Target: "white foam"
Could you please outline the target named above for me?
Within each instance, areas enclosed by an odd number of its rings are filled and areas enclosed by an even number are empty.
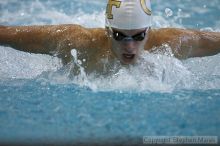
[[[12,48],[6,47],[0,47],[0,79],[11,78],[15,78],[20,79],[18,78],[27,79],[33,78],[39,75],[43,72],[51,71],[55,71],[59,69],[62,65],[61,66],[61,61],[57,58],[46,55],[32,54],[27,53],[14,50]]]

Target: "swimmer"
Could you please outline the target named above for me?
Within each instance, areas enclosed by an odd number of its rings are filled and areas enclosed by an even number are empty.
[[[72,61],[71,50],[76,48],[78,57],[80,60],[84,60],[83,65],[88,72],[99,69],[99,61],[107,58],[110,63],[112,60],[116,59],[120,61],[122,65],[126,65],[135,64],[140,56],[145,51],[152,52],[152,50],[165,44],[170,46],[175,57],[179,59],[186,59],[192,57],[198,57],[214,55],[220,52],[220,32],[205,32],[196,30],[186,29],[171,28],[151,29],[152,13],[150,0],[108,0],[106,12],[106,21],[105,28],[84,28],[83,26],[71,24],[61,25],[28,26],[0,26],[0,45],[9,46],[15,49],[32,53],[48,54],[61,58],[64,64],[66,64]]]

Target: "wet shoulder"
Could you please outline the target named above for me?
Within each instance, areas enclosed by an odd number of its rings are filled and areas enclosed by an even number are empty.
[[[160,46],[163,44],[171,44],[177,40],[177,38],[185,34],[186,32],[187,34],[187,30],[183,29],[175,28],[161,28],[159,29],[151,29],[151,31],[149,33],[149,37],[148,42],[146,47],[147,49]]]

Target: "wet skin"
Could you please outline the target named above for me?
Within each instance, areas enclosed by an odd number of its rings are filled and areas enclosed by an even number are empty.
[[[135,41],[118,42],[108,35],[109,31],[103,28],[85,28],[79,25],[70,25],[56,25],[34,26],[0,26],[0,45],[9,46],[15,49],[27,52],[34,53],[49,54],[61,58],[64,64],[66,64],[72,61],[71,49],[76,49],[78,53],[78,58],[82,60],[86,59],[84,65],[88,71],[99,69],[98,65],[100,61],[105,58],[112,59],[118,59],[123,64],[133,64],[139,56],[143,50],[147,50],[151,53],[152,48],[156,48],[166,44],[170,46],[175,57],[181,59],[185,59],[191,57],[198,57],[214,55],[220,52],[220,32],[204,32],[196,30],[184,29],[171,28],[151,29],[147,32],[144,40],[139,42]],[[135,30],[118,30],[126,36],[132,36],[144,30],[143,29]]]

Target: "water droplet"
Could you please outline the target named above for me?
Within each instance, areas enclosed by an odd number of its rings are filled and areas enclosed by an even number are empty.
[[[56,32],[61,32],[61,30],[57,30]]]
[[[173,15],[173,11],[169,8],[166,8],[165,11],[166,16],[169,17]]]
[[[19,31],[21,30],[16,28],[16,32],[21,32]]]
[[[74,49],[71,50],[71,55],[73,56],[74,60],[77,60],[77,51]]]
[[[79,60],[77,61],[79,65],[83,65],[82,64],[81,60]]]

